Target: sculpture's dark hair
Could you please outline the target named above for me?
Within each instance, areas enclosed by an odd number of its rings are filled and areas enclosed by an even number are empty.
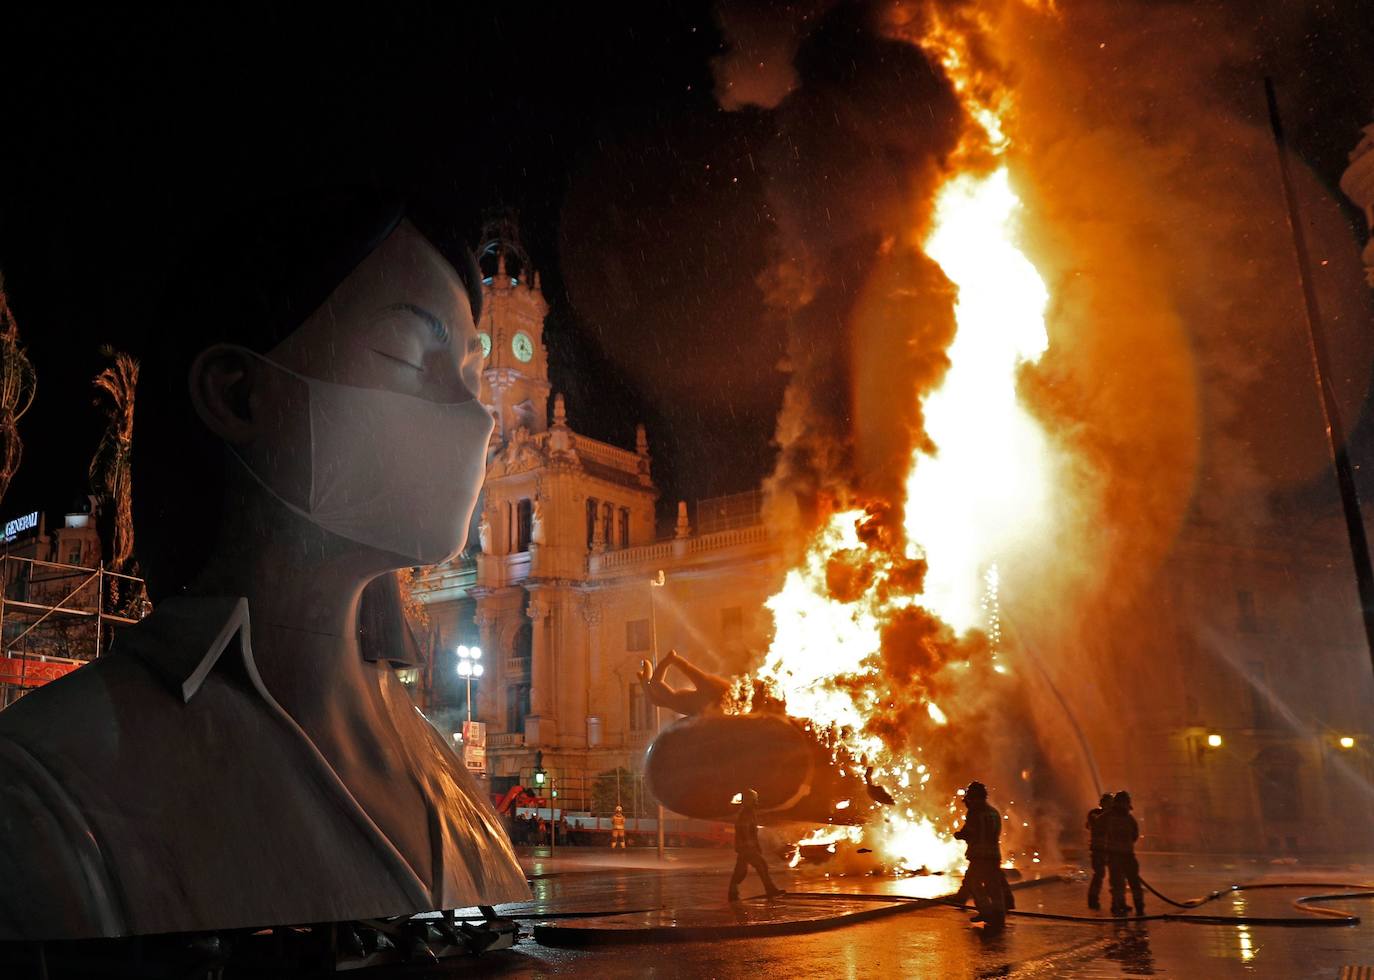
[[[197,354],[216,343],[233,343],[261,353],[271,350],[325,302],[334,289],[406,219],[451,263],[467,290],[475,323],[481,317],[481,277],[471,252],[456,234],[399,195],[368,188],[308,190],[243,208],[184,248],[159,305],[144,348],[135,405],[132,496],[136,554],[153,603],[185,591],[204,567],[217,541],[225,508],[225,455],[222,441],[205,428],[190,405],[189,369]],[[405,635],[394,576],[381,576],[365,593],[364,628],[374,655],[384,634],[389,647]]]

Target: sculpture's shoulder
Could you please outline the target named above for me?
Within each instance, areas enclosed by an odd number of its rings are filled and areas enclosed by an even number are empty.
[[[67,760],[79,757],[83,740],[110,736],[107,683],[122,684],[144,672],[135,663],[111,667],[91,665],[37,690],[0,714],[0,838],[6,842],[0,849],[0,939],[47,939],[65,934],[118,935],[127,931],[125,917],[103,851],[81,805],[68,790],[69,784],[99,772],[99,749],[75,767]]]
[[[142,624],[120,632],[110,653],[34,691],[0,713],[0,832],[7,844],[0,848],[0,939],[56,939],[127,934],[141,924],[125,904],[160,877],[148,863],[150,855],[171,858],[174,847],[165,826],[185,822],[180,789],[192,781],[204,755],[203,743],[225,713],[213,699],[205,699],[203,710],[192,712],[175,681],[181,668],[206,654],[203,637],[192,634],[181,641],[147,644],[148,636],[164,632],[153,622],[151,631]]]
[[[0,739],[9,739],[29,747],[39,756],[66,755],[69,751],[83,759],[90,759],[110,747],[110,739],[92,742],[91,737],[108,734],[119,715],[129,713],[130,701],[141,705],[172,700],[167,691],[145,664],[133,657],[113,653],[90,663],[34,691],[0,713]]]

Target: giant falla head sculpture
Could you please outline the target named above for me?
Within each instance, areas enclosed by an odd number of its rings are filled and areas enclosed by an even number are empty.
[[[476,398],[481,354],[474,327],[482,303],[479,275],[468,249],[455,244],[396,199],[369,191],[337,191],[277,202],[233,219],[189,252],[173,279],[148,351],[137,401],[134,495],[137,544],[153,598],[212,588],[216,562],[255,534],[299,535],[302,550],[350,565],[362,580],[393,568],[441,562],[461,550],[481,482],[492,419]]]
[[[0,858],[0,939],[61,940],[347,921],[526,898],[529,888],[499,821],[446,739],[418,714],[389,663],[408,654],[394,569],[443,561],[461,550],[480,486],[493,419],[477,399],[481,352],[474,326],[482,300],[474,259],[397,200],[363,190],[306,194],[243,212],[182,252],[145,350],[134,431],[135,546],[155,605],[150,617],[117,632],[110,652],[0,713],[0,826],[24,826],[36,845]]]

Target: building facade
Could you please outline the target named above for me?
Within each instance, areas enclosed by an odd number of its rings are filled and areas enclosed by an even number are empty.
[[[1107,789],[1131,788],[1146,847],[1156,850],[1200,850],[1284,855],[1369,853],[1374,850],[1374,826],[1356,815],[1368,812],[1374,793],[1374,726],[1370,723],[1374,676],[1362,626],[1349,550],[1338,521],[1308,523],[1279,516],[1270,528],[1258,527],[1241,543],[1232,531],[1197,522],[1187,525],[1150,586],[1097,630],[1106,639],[1084,657],[1097,662],[1080,677],[1060,677],[1069,702],[1084,705],[1078,716]]]

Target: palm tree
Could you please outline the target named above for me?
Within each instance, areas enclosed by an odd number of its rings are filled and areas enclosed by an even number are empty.
[[[9,306],[2,273],[0,273],[0,499],[2,499],[20,464],[22,453],[22,441],[18,432],[18,421],[31,406],[36,390],[36,376],[32,365],[19,339],[17,323]]]
[[[107,345],[100,352],[113,361],[93,379],[96,390],[108,396],[107,425],[91,463],[89,473],[93,491],[113,508],[111,554],[107,567],[117,572],[125,569],[133,553],[133,529],[131,507],[131,452],[133,429],[135,394],[139,370],[139,360]]]

